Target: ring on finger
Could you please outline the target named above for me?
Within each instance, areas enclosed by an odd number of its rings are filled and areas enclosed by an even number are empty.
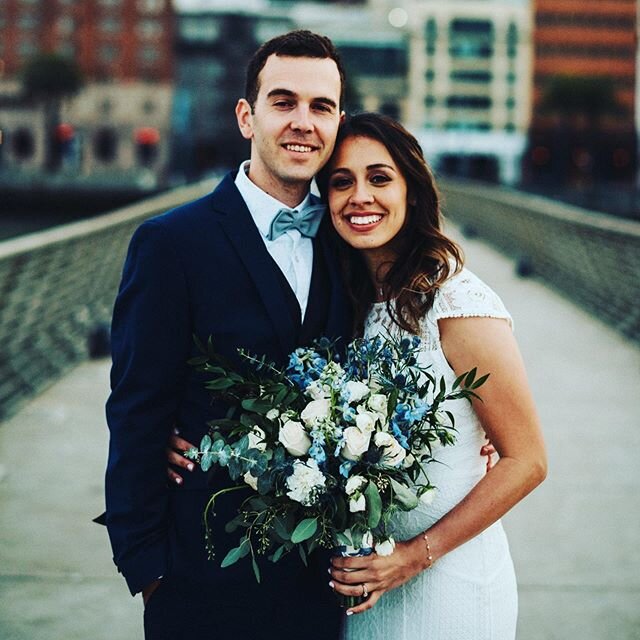
[[[362,592],[361,597],[366,598],[368,597],[369,593],[366,586],[366,583],[362,583]]]

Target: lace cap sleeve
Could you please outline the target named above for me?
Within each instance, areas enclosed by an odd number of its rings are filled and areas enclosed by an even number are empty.
[[[474,274],[466,269],[446,281],[435,296],[433,307],[434,320],[459,317],[486,317],[506,319],[513,330],[513,320],[499,296],[486,284]]]

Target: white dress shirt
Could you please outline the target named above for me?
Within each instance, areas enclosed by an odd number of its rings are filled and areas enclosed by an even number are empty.
[[[304,318],[308,300],[313,264],[313,244],[311,239],[301,235],[297,229],[290,229],[273,241],[267,238],[272,220],[281,208],[288,208],[297,209],[308,204],[310,199],[310,193],[295,207],[288,207],[262,190],[248,178],[249,161],[245,161],[240,166],[235,183],[260,233],[268,251],[286,278],[298,301],[301,311],[302,318]]]

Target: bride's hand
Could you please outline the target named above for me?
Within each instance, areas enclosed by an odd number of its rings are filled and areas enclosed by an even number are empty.
[[[369,595],[367,599],[359,605],[346,610],[347,615],[360,613],[373,607],[384,593],[400,586],[429,566],[424,540],[420,535],[405,542],[398,542],[393,553],[388,556],[380,556],[375,553],[364,557],[332,557],[330,572],[332,578],[330,585],[336,592],[348,596],[362,596],[366,591]]]

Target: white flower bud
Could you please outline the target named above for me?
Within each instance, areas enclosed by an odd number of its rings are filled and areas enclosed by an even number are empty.
[[[406,451],[390,433],[386,432],[377,432],[374,437],[375,445],[383,449],[381,462],[386,465],[393,466],[398,466],[404,459],[406,455]]]
[[[249,448],[253,448],[262,451],[266,451],[266,444],[265,440],[266,434],[261,428],[256,425],[252,429],[248,434],[249,444]]]
[[[380,556],[387,556],[391,555],[394,551],[396,544],[394,539],[391,537],[386,540],[378,543],[377,543],[375,547],[376,554]]]
[[[251,472],[246,472],[243,477],[244,480],[246,484],[256,491],[257,491],[257,478],[256,478],[249,473]]]

